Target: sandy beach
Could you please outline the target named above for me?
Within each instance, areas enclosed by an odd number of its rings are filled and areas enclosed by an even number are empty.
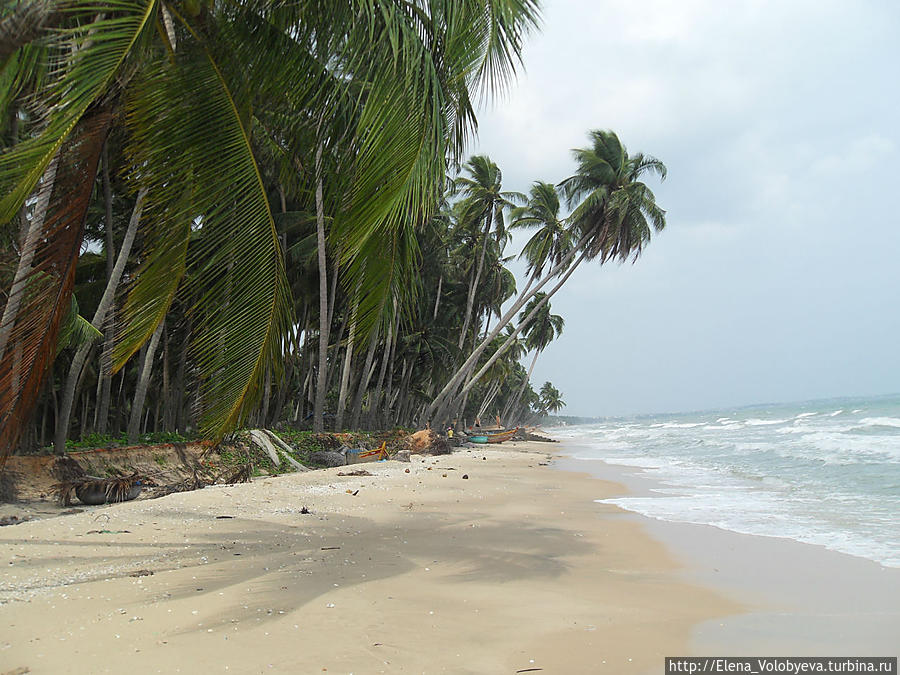
[[[561,445],[517,442],[498,449],[457,450],[454,454],[315,471],[101,507],[0,529],[4,574],[0,583],[0,674],[26,667],[31,673],[322,672],[355,673],[660,673],[665,656],[695,654],[701,649],[736,655],[727,628],[769,601],[751,585],[739,600],[730,585],[715,582],[699,563],[693,563],[638,517],[593,500],[625,491],[623,485],[552,466]],[[363,467],[372,476],[340,476]]]
[[[693,627],[699,622],[733,614],[741,608],[718,593],[681,580],[667,549],[616,508],[596,504],[593,500],[622,487],[547,466],[554,444],[520,443],[501,449],[459,450],[453,455],[365,465],[373,476],[339,476],[340,468],[297,474],[102,507],[1,529],[0,542],[5,569],[0,586],[0,672],[25,667],[33,673],[312,672],[394,673],[399,672],[502,673],[541,668],[546,672],[641,673],[660,669],[663,656],[686,652]]]

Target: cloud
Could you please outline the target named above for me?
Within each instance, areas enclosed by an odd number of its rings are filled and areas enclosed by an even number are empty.
[[[653,189],[668,214],[668,225],[635,266],[580,269],[552,303],[568,322],[563,336],[540,357],[536,380],[549,379],[561,388],[572,413],[590,414],[695,409],[699,407],[857,393],[882,393],[900,389],[900,362],[893,338],[900,326],[894,307],[900,282],[900,223],[891,210],[883,207],[898,182],[895,157],[900,139],[895,120],[900,101],[894,70],[900,58],[900,6],[871,2],[744,0],[731,3],[706,0],[608,2],[547,0],[545,31],[527,44],[527,72],[504,100],[482,114],[478,151],[488,153],[503,169],[507,188],[525,191],[533,179],[559,181],[574,169],[568,149],[584,145],[589,128],[613,128],[630,150],[652,153],[667,162],[670,179]]]
[[[825,176],[832,176],[844,179],[854,174],[862,174],[875,170],[879,170],[883,161],[887,160],[895,151],[895,145],[892,140],[875,134],[871,134],[852,140],[846,147],[820,157],[812,163],[812,171]]]

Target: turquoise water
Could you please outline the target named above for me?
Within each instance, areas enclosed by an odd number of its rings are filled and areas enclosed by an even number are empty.
[[[595,460],[635,467],[658,485],[649,495],[603,500],[660,520],[708,524],[742,533],[790,538],[877,561],[885,566],[900,567],[900,395],[887,397],[840,399],[760,406],[707,412],[614,419],[597,424],[553,428],[550,432],[555,438],[577,441],[576,459]]]

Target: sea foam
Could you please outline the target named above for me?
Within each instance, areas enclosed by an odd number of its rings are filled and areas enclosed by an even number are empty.
[[[629,466],[658,485],[650,494],[602,500],[656,519],[706,524],[747,534],[784,537],[875,560],[883,565],[900,567],[900,397],[860,400],[835,406],[833,401],[642,418],[614,420],[595,425],[555,428],[552,435],[577,441],[579,448],[576,458]]]

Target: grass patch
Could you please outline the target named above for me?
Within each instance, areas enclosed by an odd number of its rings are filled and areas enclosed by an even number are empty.
[[[89,433],[78,439],[66,439],[66,451],[79,451],[100,448],[106,448],[125,447],[133,444],[128,442],[127,433],[124,432],[118,436],[107,434]],[[140,435],[136,444],[143,445],[172,444],[189,442],[197,438],[185,436],[176,432],[154,432]]]

